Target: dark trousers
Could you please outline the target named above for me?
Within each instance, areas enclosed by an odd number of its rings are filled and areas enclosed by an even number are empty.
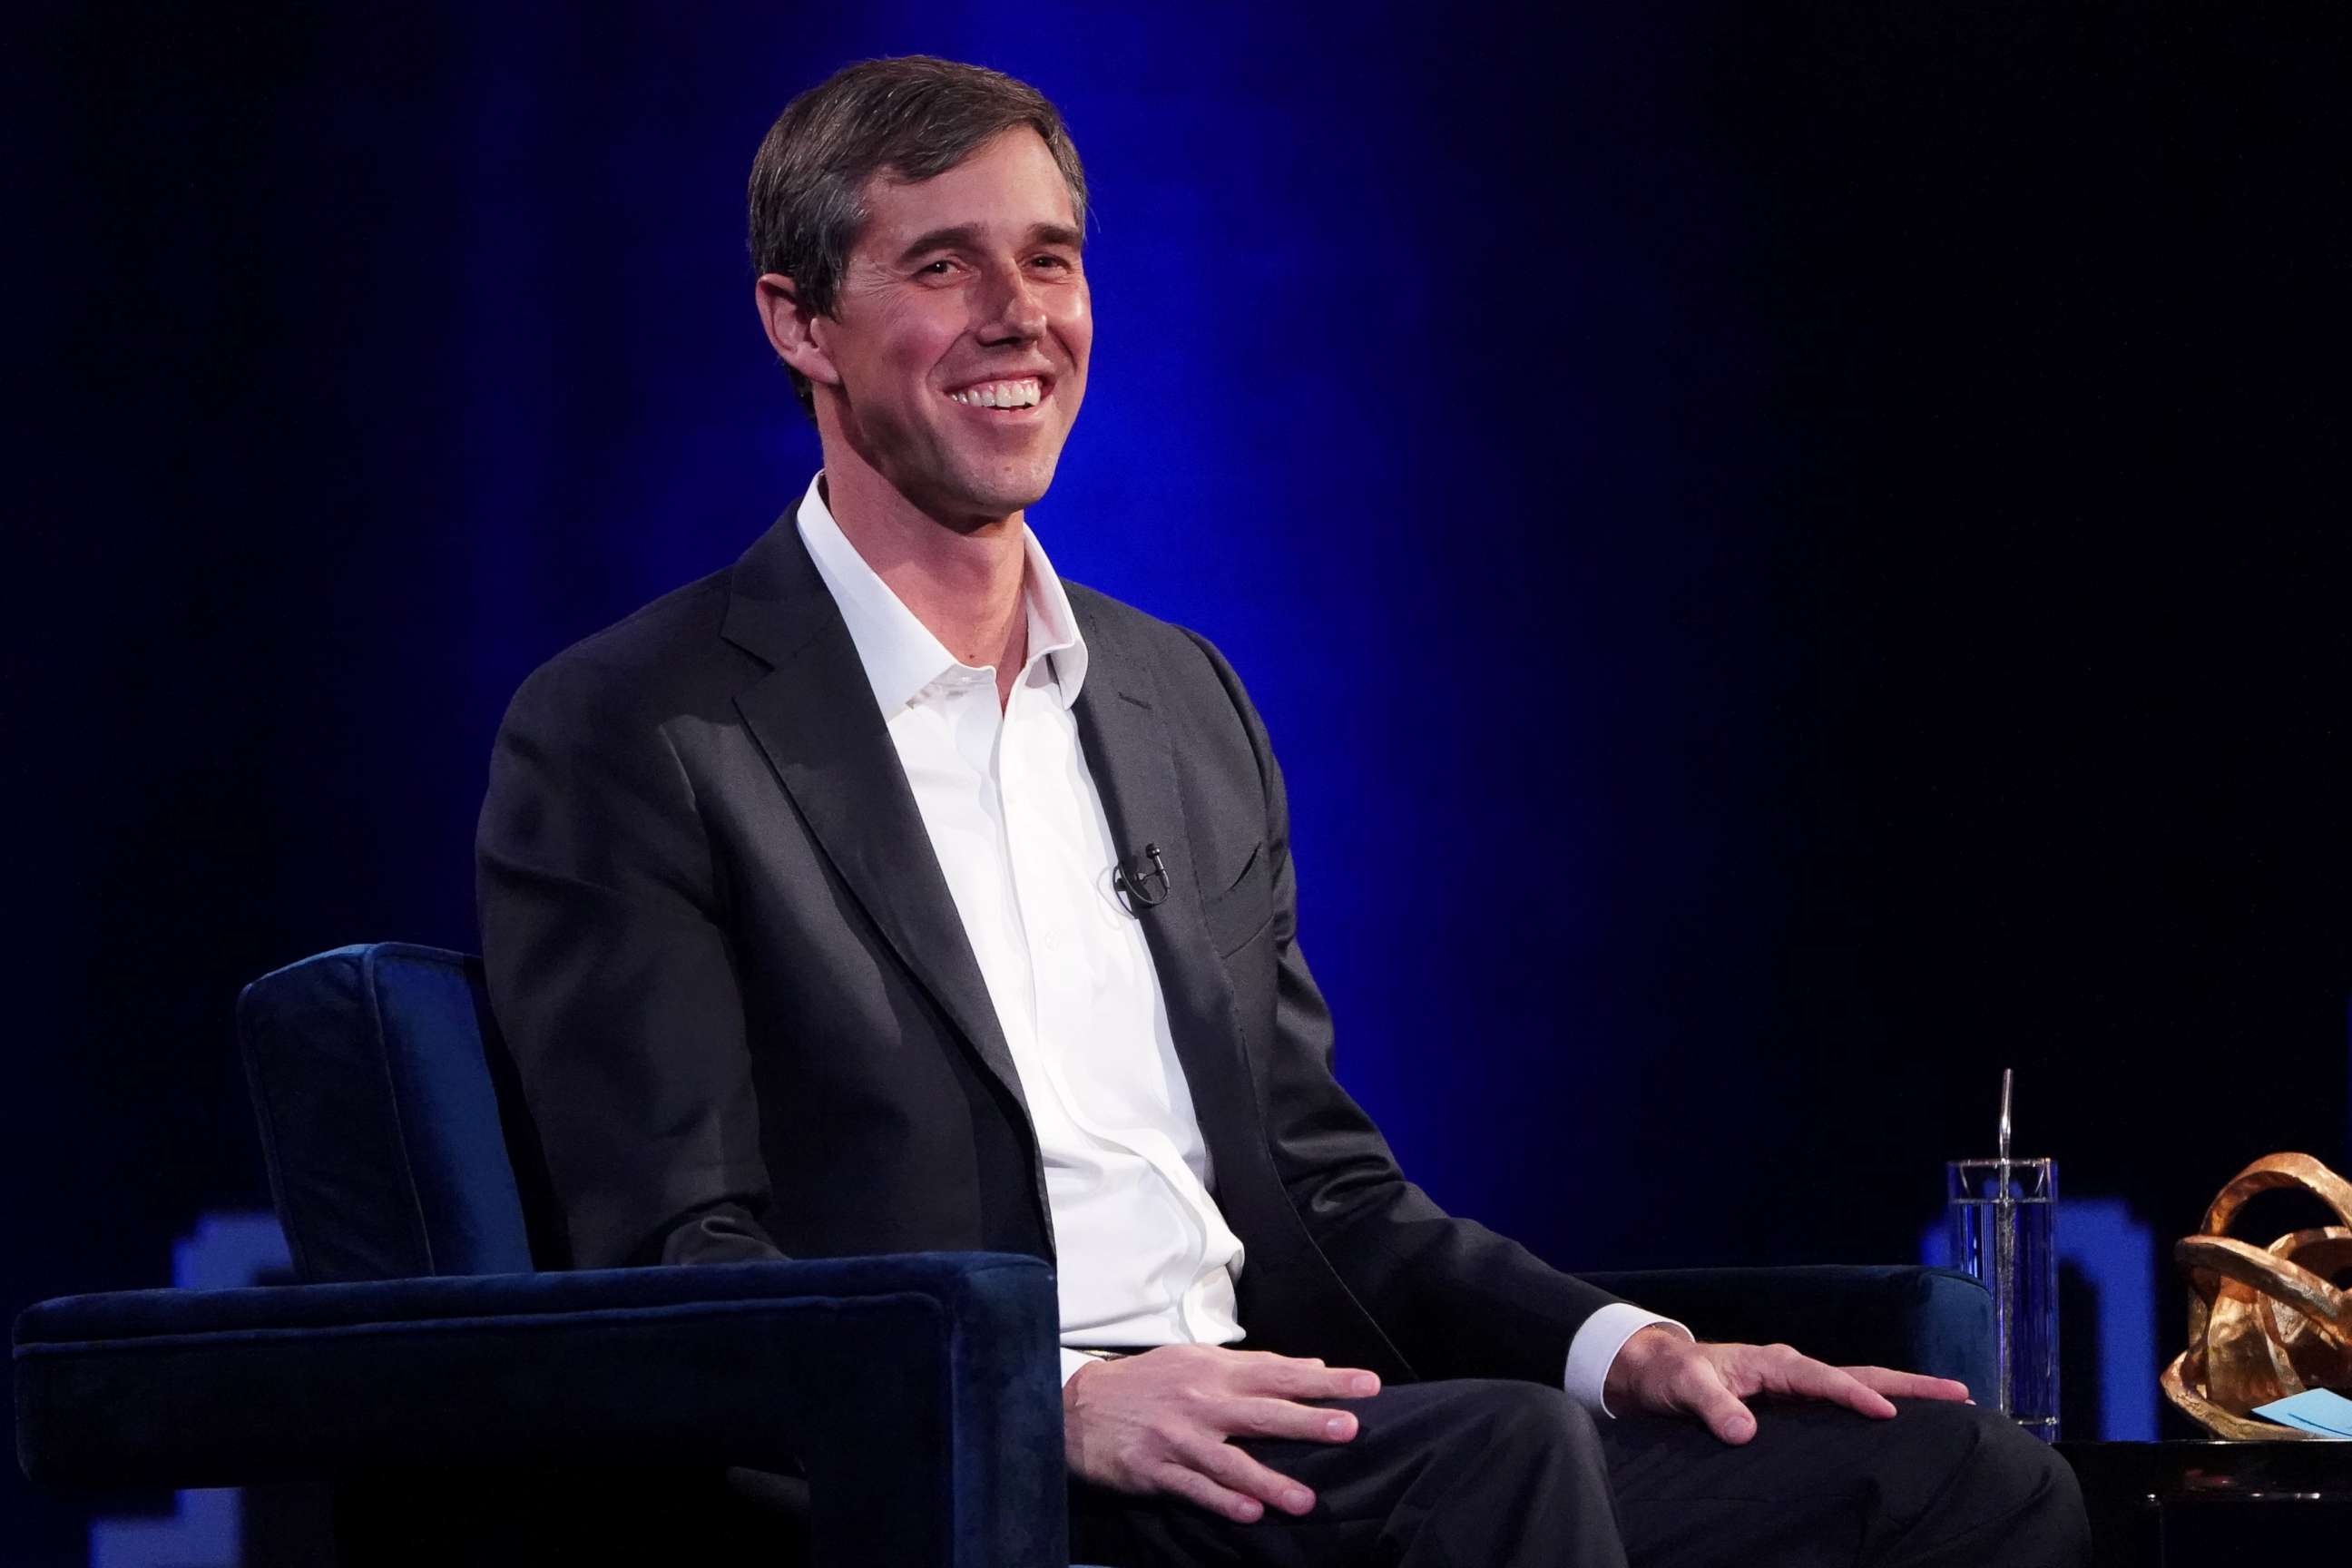
[[[1122,1568],[1192,1568],[1206,1564],[1408,1568],[1827,1568],[2072,1567],[2088,1561],[2088,1531],[2079,1491],[2064,1461],[2006,1421],[1976,1406],[1906,1402],[1890,1422],[1822,1406],[1756,1405],[1758,1434],[1744,1447],[1726,1447],[1694,1422],[1648,1417],[1596,1420],[1559,1389],[1528,1383],[1465,1380],[1399,1385],[1346,1405],[1360,1417],[1357,1438],[1345,1445],[1248,1440],[1242,1447],[1318,1493],[1317,1508],[1301,1520],[1269,1510],[1256,1524],[1237,1525],[1171,1499],[1135,1499],[1081,1485],[1072,1489],[1073,1557]]]

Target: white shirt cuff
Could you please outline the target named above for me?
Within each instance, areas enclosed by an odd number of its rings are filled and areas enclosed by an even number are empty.
[[[1077,1371],[1086,1366],[1095,1363],[1099,1358],[1063,1347],[1059,1352],[1061,1365],[1061,1382],[1065,1386]]]
[[[1658,1323],[1672,1328],[1689,1339],[1695,1339],[1685,1325],[1627,1302],[1612,1302],[1595,1310],[1577,1331],[1570,1346],[1563,1382],[1564,1392],[1587,1409],[1598,1415],[1614,1418],[1604,1399],[1605,1378],[1623,1343],[1641,1329]]]

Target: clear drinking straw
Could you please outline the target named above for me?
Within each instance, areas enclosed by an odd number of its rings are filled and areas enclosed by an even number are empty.
[[[2012,1415],[2011,1377],[2015,1307],[2016,1215],[2011,1180],[2012,1068],[2003,1070],[1997,1147],[1995,1221],[1996,1225],[1993,1283],[1998,1315],[1997,1351],[1997,1407],[2003,1415]]]

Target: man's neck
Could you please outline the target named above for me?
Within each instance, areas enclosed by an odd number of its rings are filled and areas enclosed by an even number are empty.
[[[1022,512],[959,531],[928,515],[862,464],[827,468],[823,481],[825,502],[839,529],[866,563],[950,654],[969,667],[994,667],[1000,703],[1004,703],[1027,657],[1025,521]]]

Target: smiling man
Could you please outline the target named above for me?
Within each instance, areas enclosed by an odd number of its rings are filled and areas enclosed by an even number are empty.
[[[481,919],[493,1002],[521,1072],[580,1266],[992,1247],[1055,1261],[1074,1534],[1080,1557],[1114,1563],[2057,1564],[2084,1556],[2082,1509],[2063,1464],[1948,1383],[1877,1368],[1832,1368],[1785,1348],[1706,1343],[1431,1203],[1332,1075],[1333,1026],[1299,950],[1285,791],[1265,731],[1231,668],[1201,638],[1058,578],[1024,514],[1046,491],[1084,395],[1093,337],[1084,254],[1086,181],[1058,113],[1028,86],[974,67],[916,58],[855,65],[792,103],[765,139],[751,178],[751,223],[760,320],[819,434],[824,466],[798,504],[729,570],[677,591],[554,659],[526,682],[500,731],[479,837]]]

